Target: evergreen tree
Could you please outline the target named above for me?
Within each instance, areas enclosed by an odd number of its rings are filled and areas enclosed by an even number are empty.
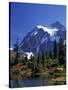
[[[43,52],[42,57],[42,64],[44,68],[45,66],[45,57]]]
[[[28,63],[28,61],[27,54],[24,58],[24,65],[27,65]]]
[[[28,67],[32,69],[33,71],[34,67],[34,57],[31,55],[30,59],[28,61]]]
[[[52,60],[52,51],[49,52],[49,56]]]
[[[46,47],[45,54],[46,59],[49,59],[48,47],[47,49]]]
[[[66,42],[64,45],[64,66],[66,69]]]
[[[57,58],[57,43],[55,39],[54,44],[53,54],[54,56],[52,57]]]
[[[58,54],[59,64],[61,65],[65,63],[65,53],[64,44],[64,40],[60,39],[59,42],[59,46],[58,47],[59,51]]]
[[[40,57],[38,53],[37,62],[37,67],[39,67],[40,61]]]
[[[23,55],[21,62],[21,64],[22,62],[24,66],[26,63],[25,58]]]
[[[14,44],[14,49],[13,49],[16,54],[15,60],[14,64],[18,64],[20,53],[19,41],[19,39],[17,39],[15,46]]]

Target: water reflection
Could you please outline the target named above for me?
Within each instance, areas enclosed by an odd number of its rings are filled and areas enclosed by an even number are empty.
[[[22,87],[28,87],[37,86],[41,86],[48,85],[48,80],[40,79],[33,79],[35,80],[32,79],[30,80],[11,80],[11,88]]]

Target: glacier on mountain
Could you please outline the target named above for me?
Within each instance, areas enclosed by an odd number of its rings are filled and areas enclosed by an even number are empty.
[[[31,51],[34,55],[34,53],[38,53],[39,51],[39,53],[44,52],[45,48],[46,49],[45,45],[46,47],[46,42],[47,44],[48,48],[47,46],[49,52],[50,50],[50,46],[52,51],[53,49],[53,44],[56,39],[57,43],[58,43],[60,38],[63,38],[61,39],[66,40],[66,28],[62,25],[59,23],[55,23],[50,25],[49,26],[37,25],[31,30],[33,31],[28,32],[26,36],[23,40],[21,44],[21,47],[24,52],[30,52],[28,53],[27,54],[29,59],[31,53],[30,53]]]
[[[38,30],[39,29],[43,29],[44,32],[48,32],[50,35],[50,36],[54,35],[55,32],[59,30],[55,28],[48,28],[41,25],[37,25]]]

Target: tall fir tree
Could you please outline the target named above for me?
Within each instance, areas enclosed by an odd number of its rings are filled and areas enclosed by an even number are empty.
[[[37,60],[37,67],[39,67],[40,59],[40,57],[38,53]]]
[[[43,52],[42,54],[42,64],[44,68],[45,66],[45,56]]]
[[[66,69],[66,42],[64,45],[64,66]]]
[[[28,67],[30,67],[32,71],[33,69],[34,71],[34,57],[31,55],[30,59],[28,61]]]
[[[64,44],[64,40],[60,38],[59,43],[58,50],[59,48],[58,56],[60,66],[61,65],[65,63],[65,49]]]
[[[54,44],[53,55],[54,58],[57,58],[57,43],[55,39]]]
[[[24,64],[27,65],[28,63],[28,61],[27,54],[24,58]]]
[[[49,54],[49,58],[53,59],[52,58],[52,51],[50,51]]]
[[[15,46],[14,44],[14,49],[13,49],[16,54],[15,60],[15,64],[18,64],[19,60],[20,52],[19,41],[19,39],[17,39]]]

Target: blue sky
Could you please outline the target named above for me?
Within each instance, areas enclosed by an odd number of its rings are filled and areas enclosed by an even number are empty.
[[[31,31],[36,25],[40,25],[47,26],[57,21],[58,21],[65,26],[66,26],[66,7],[62,5],[55,5],[41,4],[24,3],[20,3],[12,2],[10,5],[10,47],[14,47],[13,46],[15,43],[17,38],[19,38],[20,41],[23,40],[23,39],[29,31]]]

